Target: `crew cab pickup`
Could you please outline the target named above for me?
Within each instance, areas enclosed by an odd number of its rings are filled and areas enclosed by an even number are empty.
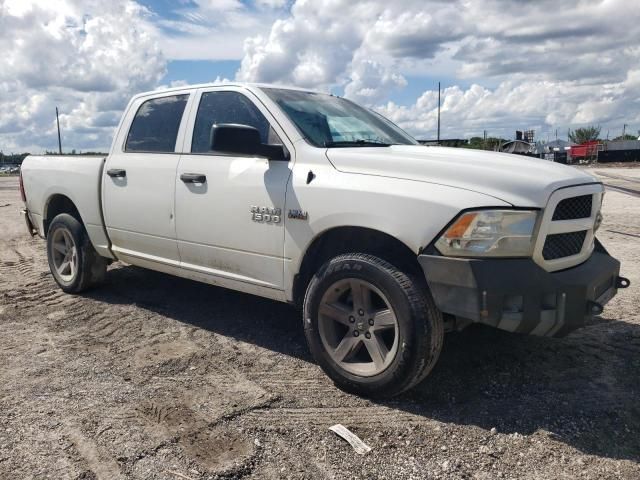
[[[423,146],[385,118],[344,98],[297,89],[241,84],[184,87],[136,95],[130,102],[115,133],[109,156],[29,156],[22,165],[21,184],[28,230],[46,239],[49,265],[54,278],[65,292],[78,293],[103,281],[109,263],[118,261],[300,306],[306,338],[314,358],[340,388],[366,395],[393,395],[412,387],[428,375],[440,354],[445,332],[476,322],[512,332],[559,337],[583,325],[586,318],[601,313],[605,304],[630,281],[619,276],[620,265],[594,237],[602,219],[603,185],[584,171],[546,161],[492,152]]]

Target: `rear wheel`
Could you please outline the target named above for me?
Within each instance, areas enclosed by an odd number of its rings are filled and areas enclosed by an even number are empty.
[[[52,275],[62,290],[68,293],[78,293],[102,282],[105,278],[107,263],[105,259],[97,254],[90,241],[83,225],[75,218],[68,214],[60,214],[53,219],[49,227],[47,238],[47,251],[48,261]]]
[[[439,355],[443,339],[443,327],[441,313],[437,310],[425,283],[411,278],[388,263],[376,257],[360,254],[347,254],[335,258],[326,263],[313,278],[308,288],[304,305],[305,333],[311,352],[318,363],[340,388],[355,393],[371,396],[388,396],[398,394],[419,382],[431,371]]]

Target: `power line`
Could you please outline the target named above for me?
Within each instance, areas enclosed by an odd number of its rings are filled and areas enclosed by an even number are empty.
[[[437,127],[437,141],[439,145],[440,139],[440,124],[441,104],[441,85],[439,81],[438,84],[438,106]]]
[[[62,155],[61,137],[59,121],[58,107],[56,105],[56,116],[57,128],[58,138],[59,150],[59,154]]]

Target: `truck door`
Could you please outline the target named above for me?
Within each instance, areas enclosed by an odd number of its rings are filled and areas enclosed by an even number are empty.
[[[187,132],[194,132],[185,139],[185,152],[181,158],[176,179],[176,231],[182,267],[228,279],[276,289],[283,289],[284,202],[287,182],[291,173],[291,163],[284,161],[270,161],[264,158],[215,153],[210,150],[210,134],[212,125],[226,123],[249,125],[258,129],[263,143],[282,143],[283,134],[266,109],[243,92],[228,88],[212,88],[198,91]]]
[[[181,156],[175,147],[181,138],[179,133],[189,93],[171,93],[163,96],[135,99],[122,123],[124,130],[130,125],[127,131],[120,131],[105,165],[103,177],[103,200],[105,224],[112,244],[112,249],[119,258],[133,264],[148,262],[179,265],[179,256],[176,238],[174,202],[176,170]]]

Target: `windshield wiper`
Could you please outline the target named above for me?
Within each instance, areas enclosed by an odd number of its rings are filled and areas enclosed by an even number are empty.
[[[371,146],[382,147],[387,147],[393,144],[373,140],[357,139],[359,140],[343,141],[329,141],[325,142],[324,146],[328,148],[335,147]]]

